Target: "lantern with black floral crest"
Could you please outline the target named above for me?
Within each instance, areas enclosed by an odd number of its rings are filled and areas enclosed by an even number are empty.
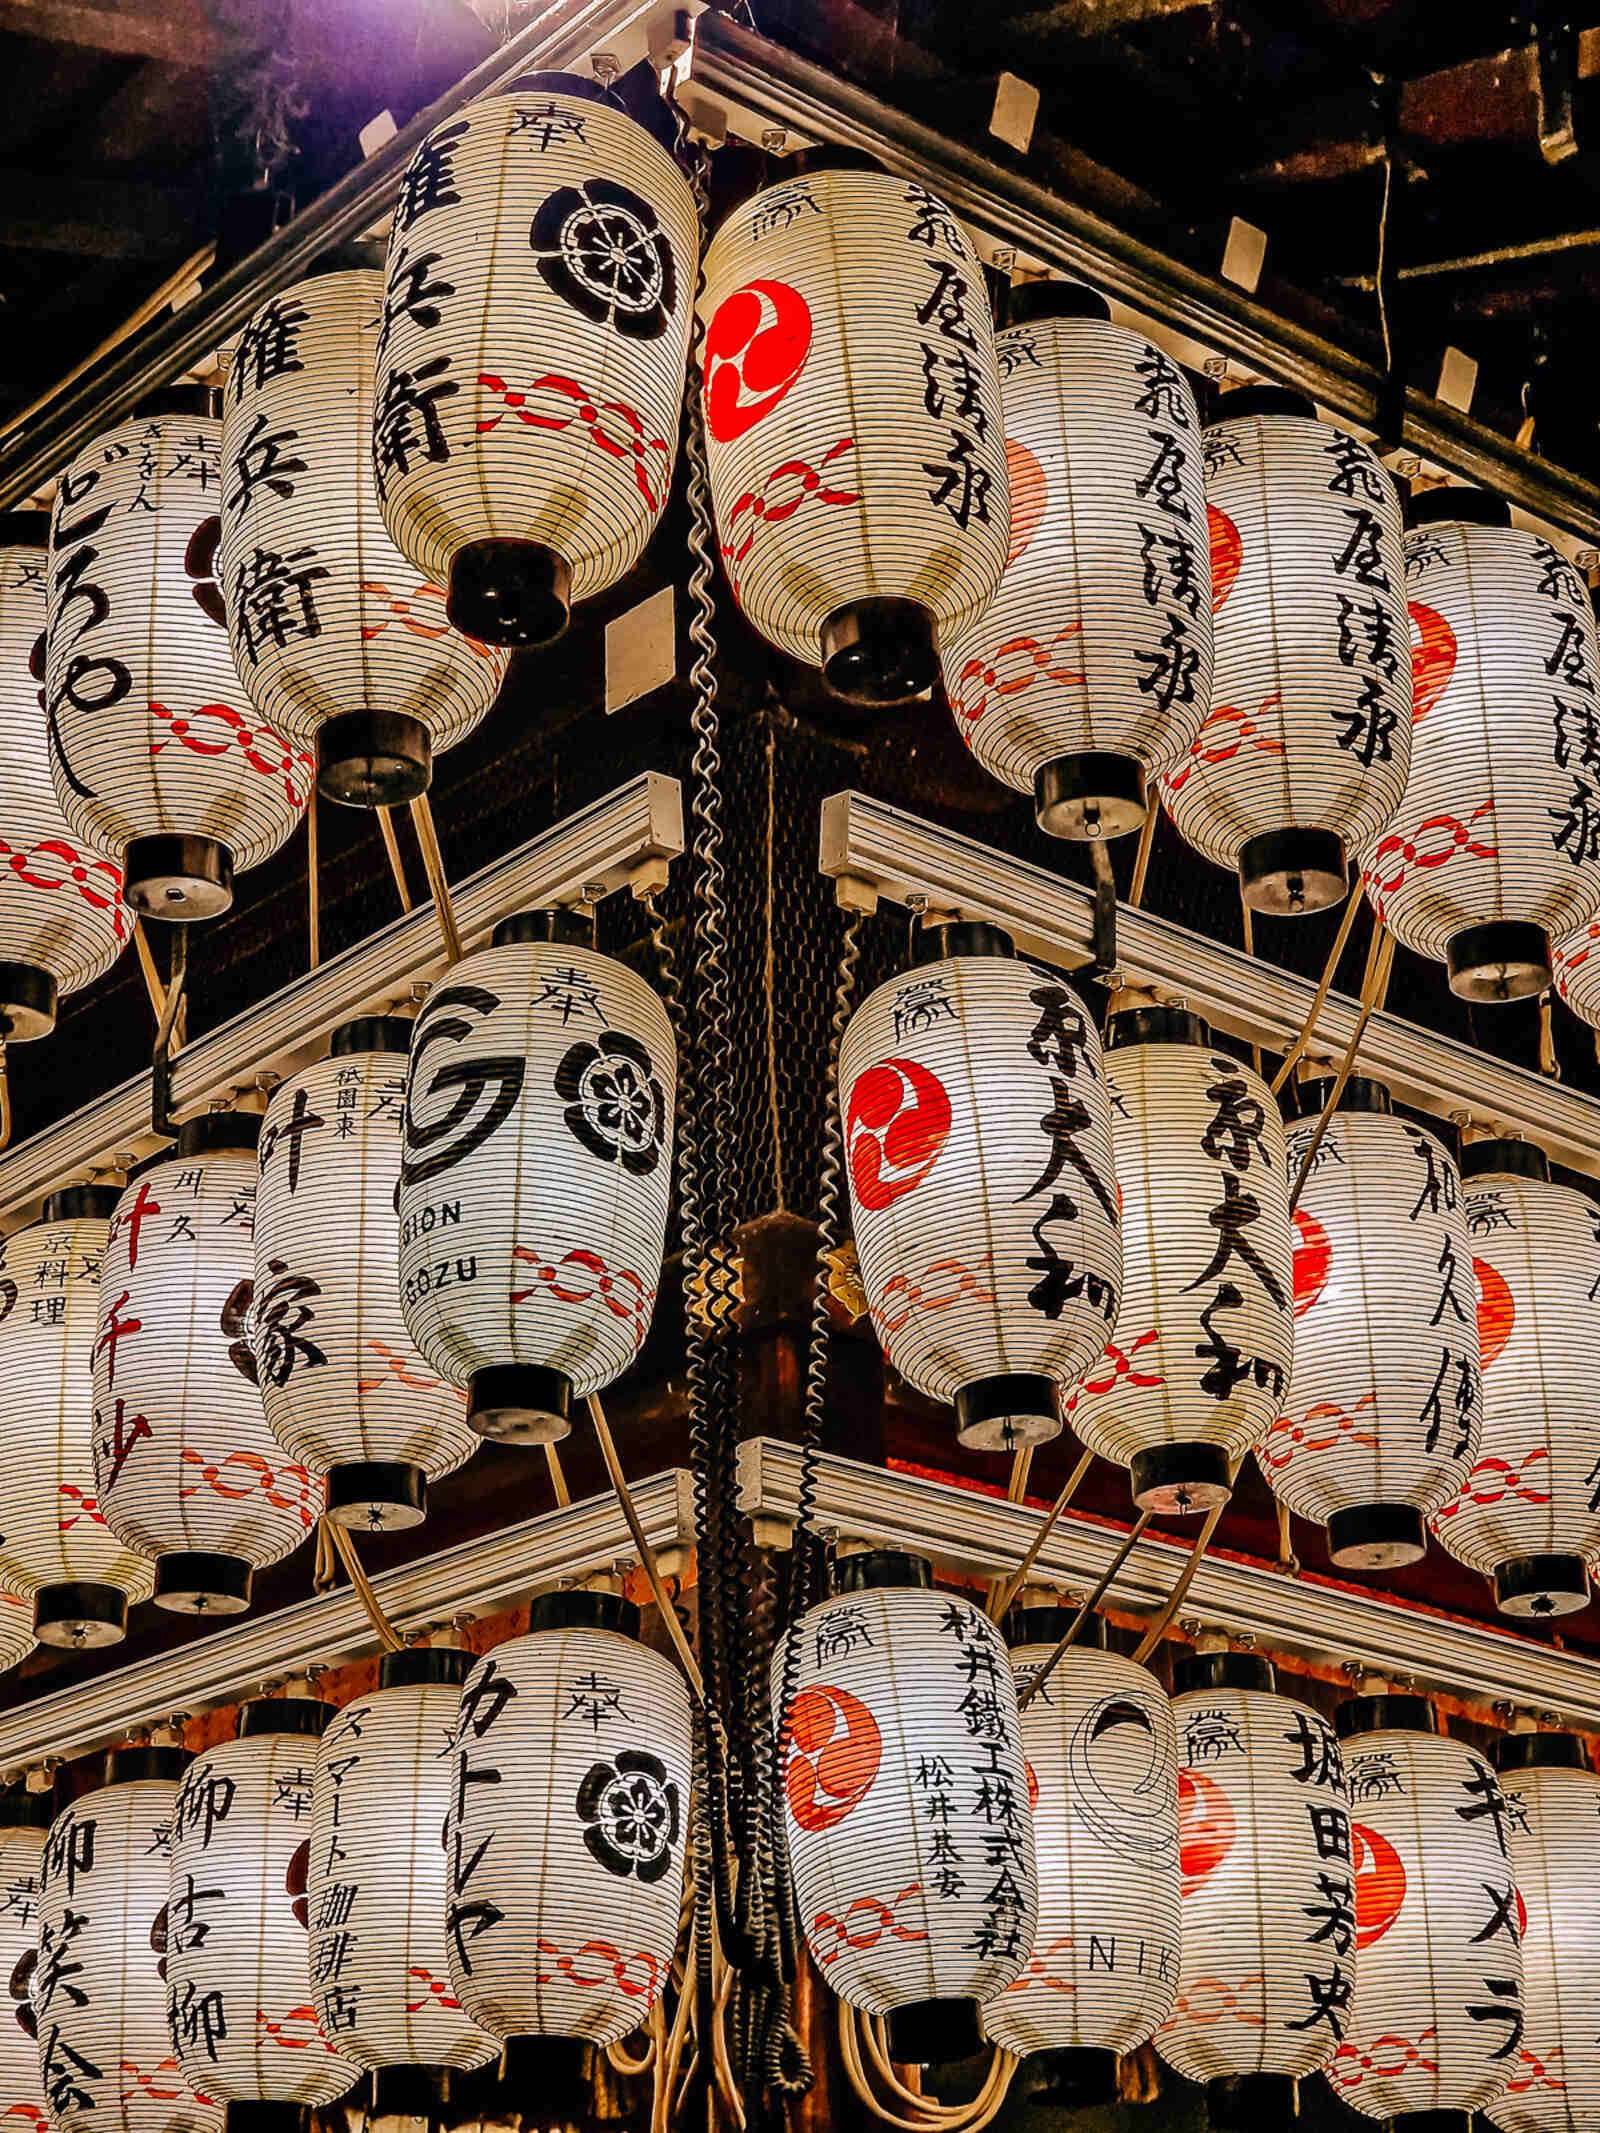
[[[1147,808],[1147,783],[1184,757],[1210,707],[1212,585],[1199,415],[1184,371],[1138,333],[1114,324],[1106,301],[1079,282],[1039,281],[1012,289],[1006,329],[998,334],[1011,504],[1011,536],[1004,577],[994,601],[941,647],[945,687],[958,730],[981,766],[1016,790],[1032,793],[1041,828],[1068,837],[1115,836],[1139,827]]]
[[[657,523],[672,484],[692,317],[698,253],[698,216],[687,180],[669,152],[594,82],[564,74],[535,74],[467,107],[431,131],[404,174],[391,226],[371,443],[379,502],[392,540],[430,582],[447,586],[450,621],[475,637],[499,645],[543,644],[564,629],[571,604],[605,590],[636,562]]]
[[[768,642],[821,673],[837,695],[868,705],[904,700],[936,682],[940,643],[955,639],[988,606],[1001,580],[1011,525],[1001,392],[982,263],[953,211],[923,185],[894,176],[855,150],[808,149],[781,179],[731,209],[708,246],[705,265],[704,409],[710,479],[722,561],[739,607]]]
[[[222,589],[216,575],[222,515],[239,491],[222,478],[220,425],[210,414],[211,395],[197,388],[175,388],[138,416],[89,444],[64,473],[54,502],[46,627],[46,711],[56,795],[73,835],[123,869],[127,902],[147,916],[179,921],[208,918],[230,907],[234,875],[262,862],[281,846],[301,819],[312,771],[311,757],[246,708],[228,646]],[[288,482],[302,464],[280,437],[262,436],[250,466],[254,479]]]
[[[287,1555],[306,1538],[321,1508],[321,1485],[283,1454],[267,1425],[256,1383],[251,1334],[259,1116],[212,1114],[184,1123],[175,1151],[133,1172],[112,1215],[101,1273],[99,1327],[94,1354],[93,1446],[98,1499],[111,1532],[156,1561],[155,1602],[174,1611],[221,1616],[248,1607],[252,1574]],[[264,1302],[260,1339],[294,1342],[302,1337],[295,1296],[286,1290]]]
[[[93,1371],[102,1272],[110,1220],[120,1197],[114,1187],[75,1186],[50,1195],[40,1218],[0,1244],[0,1374],[8,1388],[6,1448],[14,1477],[0,1543],[0,1579],[31,1600],[36,1634],[47,1644],[86,1649],[119,1641],[126,1630],[129,1604],[149,1598],[155,1580],[152,1564],[110,1531],[97,1498],[92,1437]]]
[[[1328,2073],[1331,2086],[1348,2106],[1400,2133],[1438,2127],[1442,2115],[1490,2109],[1518,2069],[1524,2022],[1520,1904],[1507,1841],[1514,1813],[1486,1756],[1440,1733],[1433,1707],[1419,1695],[1391,1694],[1349,1698],[1335,1713],[1345,1764],[1350,1821],[1356,1936],[1354,1991],[1344,2011],[1345,2032]]]
[[[1162,1514],[1197,1512],[1227,1499],[1234,1467],[1271,1425],[1286,1393],[1293,1350],[1291,1229],[1284,1130],[1276,1100],[1253,1069],[1216,1048],[1202,1019],[1182,1009],[1139,1007],[1112,1015],[1107,1024],[1105,1067],[1123,1231],[1123,1294],[1113,1339],[1067,1398],[1066,1420],[1088,1448],[1127,1467],[1136,1503]]]
[[[405,1073],[413,1024],[396,1017],[363,1017],[335,1029],[326,1059],[283,1080],[272,1094],[259,1141],[260,1182],[256,1206],[252,1337],[258,1383],[268,1424],[290,1461],[327,1481],[327,1512],[340,1524],[375,1531],[412,1527],[425,1515],[428,1484],[459,1468],[481,1441],[466,1424],[464,1395],[425,1365],[406,1332],[395,1275],[400,1230],[394,1197],[403,1155]]]
[[[1552,1181],[1544,1152],[1526,1142],[1498,1138],[1468,1144],[1462,1156],[1467,1221],[1477,1285],[1483,1419],[1476,1459],[1453,1497],[1434,1515],[1433,1530],[1449,1554],[1491,1580],[1500,1611],[1537,1620],[1582,1609],[1589,1599],[1589,1571],[1600,1558],[1600,1426],[1589,1391],[1600,1371],[1600,1219],[1589,1197]]]
[[[661,1268],[670,1188],[676,1053],[667,1011],[651,988],[624,964],[583,945],[589,931],[568,911],[521,913],[496,927],[489,947],[464,957],[434,988],[414,1025],[407,1090],[405,1155],[399,1185],[401,1303],[409,1336],[440,1377],[468,1388],[470,1425],[482,1435],[529,1443],[565,1435],[574,1398],[597,1392],[632,1363],[649,1329]]]
[[[795,1899],[812,1959],[832,1990],[850,2005],[886,2019],[890,2054],[904,2063],[962,2058],[980,2047],[980,2011],[1018,1979],[1033,1944],[1039,1901],[1027,1768],[1012,1674],[997,1627],[965,1598],[932,1590],[930,1565],[918,1556],[878,1551],[845,1558],[834,1566],[832,1594],[806,1613],[773,1655],[771,1689]]]
[[[1182,763],[1164,780],[1165,801],[1181,834],[1208,858],[1238,875],[1244,900],[1255,909],[1284,916],[1316,910],[1344,896],[1350,856],[1367,847],[1401,807],[1410,759],[1412,690],[1406,619],[1401,505],[1390,475],[1364,442],[1318,420],[1309,399],[1281,388],[1252,385],[1224,394],[1204,437],[1215,615],[1211,709]]]
[[[0,1999],[0,2116],[20,2127],[44,2127],[49,2123],[41,2087],[35,2016],[29,1990],[37,1962],[42,1856],[53,1813],[52,1792],[13,1784],[0,1797],[0,1980],[5,1981],[9,2009]]]
[[[122,875],[116,864],[78,842],[68,827],[51,778],[49,728],[45,712],[45,638],[49,516],[46,512],[0,513],[0,714],[7,738],[4,809],[0,814],[0,1035],[7,1041],[29,1040],[50,1032],[60,997],[91,983],[113,965],[131,935],[131,919],[122,902]]]
[[[1353,1075],[1319,1145],[1294,1214],[1294,1354],[1290,1401],[1256,1448],[1257,1461],[1277,1497],[1291,1512],[1326,1526],[1330,1559],[1339,1566],[1374,1570],[1418,1561],[1426,1550],[1426,1519],[1455,1496],[1477,1457],[1482,1410],[1473,1254],[1457,1160],[1435,1134],[1393,1115],[1389,1093],[1381,1084]],[[1287,1136],[1289,1166],[1298,1175],[1334,1084],[1315,1080],[1300,1086],[1305,1115]]]
[[[222,2133],[222,2105],[190,2087],[178,2065],[169,2015],[180,2028],[208,2019],[207,1983],[173,2001],[167,1947],[169,1867],[180,1778],[191,1760],[187,1752],[169,1745],[117,1749],[107,1758],[104,1783],[61,1809],[50,1826],[41,1862],[38,1957],[29,1984],[37,2035],[39,2078],[52,2124],[61,2133]]]

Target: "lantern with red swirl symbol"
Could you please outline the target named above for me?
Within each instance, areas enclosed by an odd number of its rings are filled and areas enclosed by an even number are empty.
[[[1417,1562],[1426,1551],[1426,1518],[1454,1496],[1477,1458],[1482,1406],[1472,1248],[1456,1159],[1433,1133],[1393,1115],[1387,1088],[1352,1076],[1319,1146],[1294,1216],[1294,1351],[1290,1401],[1256,1449],[1257,1461],[1279,1501],[1295,1514],[1326,1526],[1329,1557],[1339,1567],[1377,1569]],[[1333,1084],[1315,1081],[1301,1086],[1302,1119],[1288,1134],[1289,1167],[1298,1174]]]
[[[45,688],[51,760],[57,799],[75,836],[123,869],[127,902],[147,916],[180,921],[208,918],[230,907],[234,874],[264,861],[285,842],[301,817],[313,768],[310,756],[248,709],[229,650],[217,555],[228,495],[221,464],[221,430],[203,390],[178,388],[153,405],[176,410],[131,420],[89,444],[64,473],[54,505],[48,587]],[[292,450],[279,458],[269,478],[289,481],[302,463]]]
[[[1014,957],[1009,939],[992,926],[970,924],[929,928],[921,967],[878,988],[856,1011],[842,1039],[839,1087],[856,1246],[874,1327],[894,1368],[930,1398],[954,1402],[961,1441],[978,1448],[1018,1446],[1057,1434],[1061,1392],[1100,1349],[1117,1317],[1121,1260],[1108,1098],[1094,1023],[1060,974]]]
[[[1114,1014],[1108,1023],[1104,1069],[1113,1107],[1112,1138],[1122,1211],[1124,1262],[1122,1306],[1112,1341],[1065,1403],[1068,1422],[1090,1449],[1127,1467],[1136,1503],[1163,1514],[1195,1512],[1227,1499],[1233,1470],[1279,1414],[1293,1353],[1292,1252],[1284,1131],[1276,1100],[1249,1066],[1213,1048],[1207,1024],[1184,1010],[1153,1007]]]
[[[61,1809],[50,1827],[41,1861],[38,1959],[28,1984],[37,2028],[38,2077],[56,2133],[222,2133],[222,2103],[191,2089],[179,2067],[168,2019],[171,1982],[168,1964],[169,1860],[180,1777],[191,1759],[181,1748],[155,1746],[115,1750],[107,1757],[105,1783]],[[179,2011],[199,2018],[203,1991]]]
[[[1577,1017],[1592,1028],[1600,1029],[1600,916],[1554,942],[1551,963],[1556,992]]]
[[[530,1443],[565,1435],[573,1399],[596,1392],[631,1364],[649,1329],[661,1267],[670,1188],[676,1056],[670,1021],[656,993],[620,962],[574,943],[588,935],[569,912],[521,913],[496,927],[490,947],[466,957],[434,988],[414,1027],[407,1088],[406,1145],[399,1187],[401,1303],[410,1338],[440,1376],[469,1390],[469,1422],[483,1435]]]
[[[78,1185],[47,1198],[41,1219],[0,1243],[0,1372],[7,1387],[7,1448],[13,1476],[0,1546],[0,1579],[30,1600],[37,1634],[45,1643],[81,1649],[115,1642],[125,1634],[129,1604],[149,1598],[155,1577],[149,1559],[124,1545],[108,1526],[98,1503],[92,1446],[93,1372],[101,1272],[117,1191],[113,1188]]]
[[[1450,1555],[1492,1580],[1499,1609],[1514,1616],[1541,1619],[1582,1609],[1589,1598],[1589,1571],[1600,1557],[1600,1494],[1595,1485],[1600,1456],[1600,1426],[1589,1391],[1600,1366],[1600,1226],[1588,1197],[1551,1181],[1543,1152],[1523,1141],[1476,1141],[1462,1152],[1467,1217],[1477,1281],[1483,1420],[1477,1457],[1456,1495],[1434,1515],[1433,1530]]]
[[[812,1958],[830,1988],[850,2005],[886,2018],[891,2055],[908,2063],[960,2058],[979,2046],[981,2004],[995,2000],[1019,1977],[1033,1943],[1039,1901],[1028,1780],[1014,1681],[998,1630],[968,1599],[932,1590],[929,1563],[916,1556],[880,1551],[848,1557],[835,1565],[833,1594],[804,1614],[773,1655],[771,1687],[796,1903]]]
[[[679,166],[656,138],[591,81],[562,74],[535,75],[471,104],[431,131],[403,175],[389,245],[371,438],[378,499],[392,539],[428,581],[448,587],[448,618],[469,635],[501,646],[544,643],[564,629],[571,603],[605,590],[634,565],[659,520],[673,477],[696,282],[698,223],[693,195]]]
[[[1374,910],[1406,946],[1446,966],[1452,990],[1473,1001],[1500,1001],[1538,992],[1550,983],[1552,943],[1585,924],[1600,906],[1600,815],[1593,800],[1600,767],[1600,668],[1588,595],[1575,569],[1546,538],[1511,526],[1507,504],[1485,492],[1448,486],[1413,498],[1406,564],[1416,682],[1415,727],[1405,801],[1382,835],[1369,840],[1363,859],[1365,890]]]
[[[1181,1954],[1177,2006],[1154,2040],[1163,2059],[1188,2078],[1207,2085],[1213,2124],[1283,2124],[1296,2115],[1296,2083],[1327,2065],[1345,2034],[1355,1966],[1355,1898],[1339,1744],[1331,1726],[1309,1706],[1275,1692],[1272,1666],[1255,1655],[1213,1652],[1181,1660],[1174,1669],[1182,1914]]]
[[[331,2104],[359,2079],[360,2065],[338,2053],[337,2040],[355,2021],[356,2000],[336,1979],[311,1981],[307,1889],[317,1740],[333,1714],[332,1706],[311,1698],[287,1697],[246,1702],[239,1711],[238,1736],[199,1755],[187,1770],[173,1812],[165,1948],[170,2032],[189,2086],[225,2102],[234,2133],[305,2133],[311,2109]],[[353,1937],[343,1947],[347,1965],[355,1946]]]
[[[1033,2055],[1060,2100],[1077,2103],[1114,2096],[1116,2059],[1145,2042],[1172,2013],[1178,1985],[1180,1906],[1176,1744],[1170,1699],[1144,1665],[1081,1642],[1067,1650],[1021,1715],[1023,1749],[1030,1777],[1039,1893],[1037,1931],[1029,1961],[1010,1987],[983,2008],[988,2040],[1017,2055]],[[1019,1693],[1035,1678],[1073,1622],[1070,1609],[1047,1606],[1015,1610],[1003,1624]]]
[[[30,1791],[17,1784],[0,1795],[0,1979],[8,1984],[9,2018],[0,2012],[0,2119],[17,2133],[36,2127],[43,2133],[49,2122],[40,2080],[35,2017],[28,1988],[37,1962],[42,1854],[53,1814],[50,1791]]]
[[[219,562],[235,664],[253,706],[298,748],[316,754],[319,789],[331,799],[364,806],[398,804],[428,787],[433,755],[463,739],[489,710],[504,676],[508,655],[458,633],[445,619],[443,587],[420,576],[389,539],[379,514],[370,450],[375,354],[385,325],[384,278],[361,247],[334,254],[326,271],[271,296],[244,328],[230,367],[222,427],[224,494]]]
[[[1224,395],[1204,439],[1216,609],[1212,707],[1186,758],[1164,781],[1166,803],[1181,834],[1216,864],[1238,871],[1243,897],[1253,909],[1283,915],[1316,910],[1344,896],[1350,856],[1368,846],[1402,805],[1411,747],[1412,684],[1407,635],[1401,505],[1390,475],[1365,443],[1319,420],[1304,396],[1275,387],[1245,387]]]
[[[175,1152],[133,1172],[112,1217],[101,1274],[99,1326],[94,1353],[94,1463],[99,1503],[111,1532],[156,1561],[155,1602],[170,1610],[209,1615],[236,1613],[248,1607],[252,1572],[279,1560],[305,1540],[321,1508],[321,1484],[283,1454],[268,1428],[256,1385],[251,1333],[258,1117],[215,1113],[184,1124]],[[270,1332],[289,1342],[299,1337],[292,1308]]]
[[[920,183],[893,176],[856,151],[819,148],[794,160],[785,176],[730,210],[706,250],[704,406],[710,479],[722,560],[739,607],[769,643],[822,673],[836,694],[867,705],[905,700],[937,681],[939,645],[955,639],[989,604],[1002,578],[1011,524],[1001,391],[982,263],[952,210]]]
[[[268,1106],[259,1144],[260,1182],[256,1208],[252,1336],[258,1383],[269,1427],[290,1460],[327,1480],[327,1513],[340,1524],[375,1531],[413,1527],[425,1514],[428,1484],[461,1466],[481,1441],[466,1424],[464,1396],[425,1365],[405,1330],[395,1273],[399,1234],[394,1194],[402,1162],[405,1074],[412,1024],[397,1017],[363,1017],[334,1030],[328,1058],[281,1081]]]
[[[80,845],[69,830],[52,782],[44,684],[48,513],[0,513],[0,710],[8,740],[5,801],[0,817],[0,1037],[22,1041],[49,1033],[60,996],[89,985],[113,964],[130,938],[131,919],[123,904],[121,872],[111,861]]]
[[[1355,1980],[1328,2080],[1347,2105],[1396,2129],[1436,2127],[1443,2113],[1463,2114],[1491,2107],[1517,2069],[1524,2028],[1523,1963],[1518,1893],[1507,1845],[1513,1813],[1487,1757],[1439,1733],[1431,1704],[1418,1695],[1394,1694],[1349,1698],[1335,1714],[1344,1754],[1353,1858],[1336,1872],[1354,1881]]]
[[[1139,334],[1111,323],[1106,302],[1081,284],[1045,280],[1012,291],[1009,326],[998,337],[1011,499],[1011,542],[1001,589],[989,607],[942,647],[945,685],[958,730],[982,766],[1016,790],[1032,793],[1041,828],[1070,838],[1117,835],[1138,827],[1146,812],[1146,781],[1176,766],[1194,740],[1210,706],[1212,583],[1198,412],[1184,371]]]

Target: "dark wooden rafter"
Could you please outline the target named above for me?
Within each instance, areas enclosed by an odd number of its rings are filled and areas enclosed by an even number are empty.
[[[215,42],[203,7],[195,0],[0,0],[0,32],[25,35],[54,44],[105,54],[156,59],[174,67],[206,67],[214,57]]]

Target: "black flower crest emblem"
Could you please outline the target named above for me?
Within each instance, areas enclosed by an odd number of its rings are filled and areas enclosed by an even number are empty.
[[[594,1040],[575,1043],[562,1058],[553,1080],[556,1093],[566,1104],[564,1116],[568,1128],[584,1148],[604,1162],[614,1161],[636,1176],[648,1175],[658,1163],[666,1128],[666,1098],[647,1049],[636,1038],[607,1029]]]
[[[579,185],[559,187],[545,199],[531,225],[530,240],[540,276],[555,294],[583,316],[598,324],[611,324],[622,336],[646,341],[661,336],[677,308],[676,274],[670,247],[654,208],[630,188],[607,178],[591,178]]]
[[[592,1766],[578,1790],[576,1805],[579,1818],[588,1825],[582,1837],[587,1850],[606,1871],[623,1879],[631,1875],[647,1885],[663,1878],[669,1870],[680,1827],[679,1787],[668,1778],[664,1763],[649,1753],[628,1751]]]

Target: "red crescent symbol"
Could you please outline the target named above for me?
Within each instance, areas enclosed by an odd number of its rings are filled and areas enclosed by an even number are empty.
[[[1325,1228],[1302,1207],[1296,1207],[1292,1215],[1296,1232],[1293,1264],[1293,1314],[1298,1319],[1314,1306],[1322,1294],[1331,1267],[1331,1244]]]
[[[1515,1307],[1511,1291],[1506,1281],[1490,1263],[1475,1256],[1473,1262],[1477,1294],[1477,1314],[1480,1348],[1480,1369],[1486,1371],[1504,1350],[1514,1329]]]
[[[810,352],[813,319],[801,292],[781,281],[757,279],[736,290],[719,305],[708,327],[705,348],[705,402],[708,427],[718,442],[731,442],[755,426],[778,405],[799,376]]]
[[[1228,1857],[1236,1840],[1236,1819],[1232,1804],[1225,1790],[1202,1771],[1179,1770],[1178,1777],[1179,1845],[1182,1895],[1189,1896]]]
[[[1458,652],[1457,640],[1449,622],[1435,610],[1419,602],[1410,602],[1408,608],[1412,631],[1412,660],[1414,697],[1413,724],[1419,724],[1445,690],[1454,673]]]
[[[842,1822],[865,1798],[877,1777],[882,1755],[881,1733],[869,1708],[854,1695],[836,1687],[817,1685],[801,1689],[792,1704],[784,1788],[790,1812],[797,1825],[809,1833],[829,1829]]]
[[[892,1057],[864,1071],[854,1083],[848,1102],[846,1134],[849,1165],[857,1200],[870,1211],[881,1211],[915,1188],[933,1167],[948,1138],[952,1117],[949,1097],[935,1074],[914,1060]]]
[[[1011,530],[1006,562],[1008,567],[1027,550],[1037,531],[1048,501],[1047,483],[1042,467],[1034,454],[1016,439],[1008,437],[1004,442],[1011,504]]]
[[[1394,1846],[1382,1835],[1362,1825],[1351,1822],[1358,1950],[1381,1940],[1400,1913],[1405,1897],[1407,1881],[1403,1862]]]
[[[1242,540],[1237,527],[1230,517],[1216,506],[1208,503],[1207,514],[1212,566],[1212,613],[1219,612],[1231,593],[1242,563]]]

